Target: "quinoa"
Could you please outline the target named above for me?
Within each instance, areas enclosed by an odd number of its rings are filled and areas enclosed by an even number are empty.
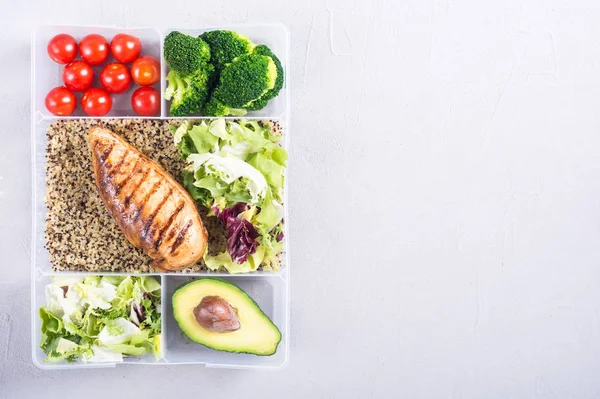
[[[181,172],[185,165],[178,152],[169,129],[171,122],[167,120],[120,119],[106,120],[80,119],[76,120],[59,120],[51,124],[47,131],[46,162],[46,195],[45,199],[47,210],[45,244],[54,271],[80,271],[151,272],[150,259],[144,252],[129,243],[104,205],[96,189],[88,144],[88,131],[93,126],[99,125],[114,131],[147,156],[157,162],[181,184]],[[226,250],[226,230],[216,217],[207,217],[207,210],[199,206],[199,211],[208,233],[208,254],[215,255]],[[181,271],[184,273],[207,270],[202,261]],[[264,120],[263,124],[270,124],[273,132],[282,133],[278,122]]]

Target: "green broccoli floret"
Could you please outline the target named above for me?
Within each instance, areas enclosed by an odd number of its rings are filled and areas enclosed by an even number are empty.
[[[216,30],[203,33],[200,37],[202,39],[209,45],[211,54],[211,62],[217,72],[220,72],[226,65],[230,63],[236,58],[245,54],[250,54],[253,50],[255,46],[253,42],[246,36],[235,32],[224,30]]]
[[[204,106],[203,111],[204,115],[209,116],[221,117],[230,115],[235,116],[243,116],[248,112],[244,109],[240,108],[232,108],[225,105],[213,97],[211,97],[210,101]]]
[[[183,75],[190,74],[204,67],[210,60],[211,55],[209,46],[206,42],[199,38],[191,36],[175,31],[167,35],[164,41],[164,56],[167,63],[170,68]]]
[[[185,116],[196,113],[199,113],[209,97],[209,83],[214,70],[212,65],[206,65],[204,69],[200,69],[193,73],[188,75],[182,75],[174,70],[170,70],[166,78],[168,83],[165,93],[165,99],[171,100],[170,113],[173,116]]]
[[[245,108],[253,101],[259,98],[266,92],[274,87],[277,75],[276,65],[270,57],[250,54],[241,56],[237,58],[223,69],[217,86],[214,93],[217,99],[226,104],[234,108]]]
[[[282,65],[280,61],[276,55],[265,45],[258,45],[253,49],[253,54],[268,56],[272,59],[276,66],[277,74],[274,87],[266,92],[259,98],[251,103],[245,108],[250,111],[263,109],[271,99],[275,98],[279,93],[283,86],[284,82],[284,73]]]
[[[214,116],[221,116],[233,114],[240,115],[251,103],[259,98],[265,93],[273,88],[275,84],[277,75],[276,65],[270,57],[260,55],[250,54],[238,57],[224,68],[219,78],[219,82],[213,92],[211,98],[204,111],[207,115]]]

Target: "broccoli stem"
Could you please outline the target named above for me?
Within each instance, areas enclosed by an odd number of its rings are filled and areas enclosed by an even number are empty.
[[[240,108],[230,108],[229,110],[229,114],[232,116],[243,116],[247,114],[247,110]]]

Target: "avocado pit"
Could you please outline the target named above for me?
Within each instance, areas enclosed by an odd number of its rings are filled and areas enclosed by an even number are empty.
[[[219,333],[223,333],[235,331],[240,328],[240,323],[239,318],[234,308],[225,300],[218,296],[207,296],[202,298],[199,304],[194,308],[193,312],[196,320],[199,325],[208,330]]]

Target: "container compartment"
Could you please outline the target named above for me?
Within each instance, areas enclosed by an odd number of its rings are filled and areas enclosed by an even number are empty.
[[[241,25],[213,26],[207,27],[203,29],[169,29],[165,32],[165,36],[170,32],[175,30],[192,36],[198,36],[207,31],[218,30],[230,30],[247,36],[256,44],[264,44],[268,46],[279,59],[284,69],[284,84],[278,96],[269,101],[268,105],[261,110],[248,112],[243,118],[259,119],[264,118],[269,119],[282,117],[288,107],[286,100],[288,88],[289,64],[289,32],[283,24],[263,24],[259,25]],[[163,67],[161,71],[164,83],[163,92],[166,87],[166,76],[169,70],[163,57],[161,60]],[[163,103],[162,107],[165,116],[170,116],[169,107],[170,103],[163,98]],[[201,114],[197,114],[194,116],[201,116]],[[185,119],[189,117],[181,117]]]
[[[271,356],[258,356],[250,354],[242,354],[217,351],[196,343],[183,334],[174,318],[171,299],[174,291],[181,285],[192,279],[192,277],[168,275],[165,279],[165,284],[163,288],[165,308],[164,320],[166,324],[165,333],[165,344],[166,350],[164,354],[165,361],[170,364],[179,364],[194,363],[203,364],[209,367],[246,368],[279,368],[284,366],[288,359],[288,334],[287,275],[261,277],[252,275],[234,276],[223,276],[219,277],[238,286],[248,294],[279,329],[282,335],[282,339],[275,354]]]
[[[39,273],[54,273],[45,244],[45,228],[47,209],[44,199],[46,192],[46,160],[45,155],[47,139],[47,129],[53,122],[63,118],[44,118],[33,124],[32,140],[33,174],[32,202],[33,212],[32,266]],[[284,208],[285,232],[283,241],[285,245],[285,249],[281,256],[281,272],[251,272],[252,275],[262,275],[266,276],[279,274],[288,267],[288,258],[286,254],[289,249],[289,217],[287,208],[288,196],[288,174],[286,168],[286,179],[284,185]],[[210,271],[188,273],[196,276],[229,276],[230,274],[225,271],[214,272]],[[279,119],[283,126],[283,135],[282,146],[288,150],[289,126]],[[111,271],[97,271],[102,274],[111,274],[116,273]],[[65,273],[82,273],[77,271],[69,271]],[[199,118],[203,120],[212,118]],[[164,119],[174,119],[172,118],[160,118]],[[184,118],[191,120],[195,118]]]
[[[138,28],[132,29],[124,28],[69,26],[43,26],[36,30],[34,38],[34,45],[32,61],[33,65],[33,99],[35,113],[43,117],[55,117],[45,108],[45,97],[50,90],[58,86],[63,86],[62,73],[65,65],[54,62],[47,54],[47,45],[50,39],[57,34],[62,33],[70,34],[79,42],[84,36],[94,33],[103,35],[109,43],[114,36],[119,33],[126,33],[138,37],[142,43],[142,50],[141,55],[151,55],[160,61],[162,50],[162,38],[160,32],[153,28]],[[118,94],[111,94],[113,102],[112,109],[105,117],[117,117],[132,116],[139,117],[133,110],[131,106],[131,96],[136,89],[140,87],[132,81],[131,85],[125,92]],[[94,71],[94,81],[91,87],[102,87],[99,81],[99,76],[102,69],[108,62],[116,62],[111,54],[105,64],[91,67]],[[77,100],[77,108],[70,117],[88,117],[83,111],[81,104],[82,92],[75,93]],[[157,82],[153,87],[162,93],[161,82]],[[79,53],[76,59],[81,59]],[[128,68],[132,65],[127,63]]]
[[[62,273],[44,274],[40,274],[34,275],[34,280],[32,286],[32,358],[34,363],[38,368],[45,369],[63,369],[86,368],[98,368],[115,367],[118,363],[86,363],[80,360],[71,363],[67,362],[45,362],[47,355],[40,349],[40,345],[42,337],[41,328],[41,320],[39,314],[39,309],[46,305],[45,288],[51,281],[51,277],[56,276],[66,277],[101,276],[106,274],[76,273],[72,273],[60,272]],[[146,355],[140,358],[134,357],[128,357],[124,358],[122,363],[133,364],[156,364],[163,363],[165,350],[163,344],[166,336],[165,331],[165,290],[164,277],[154,274],[149,274],[157,279],[161,284],[161,313],[162,317],[161,338],[161,349],[163,356],[157,360],[152,354]]]

